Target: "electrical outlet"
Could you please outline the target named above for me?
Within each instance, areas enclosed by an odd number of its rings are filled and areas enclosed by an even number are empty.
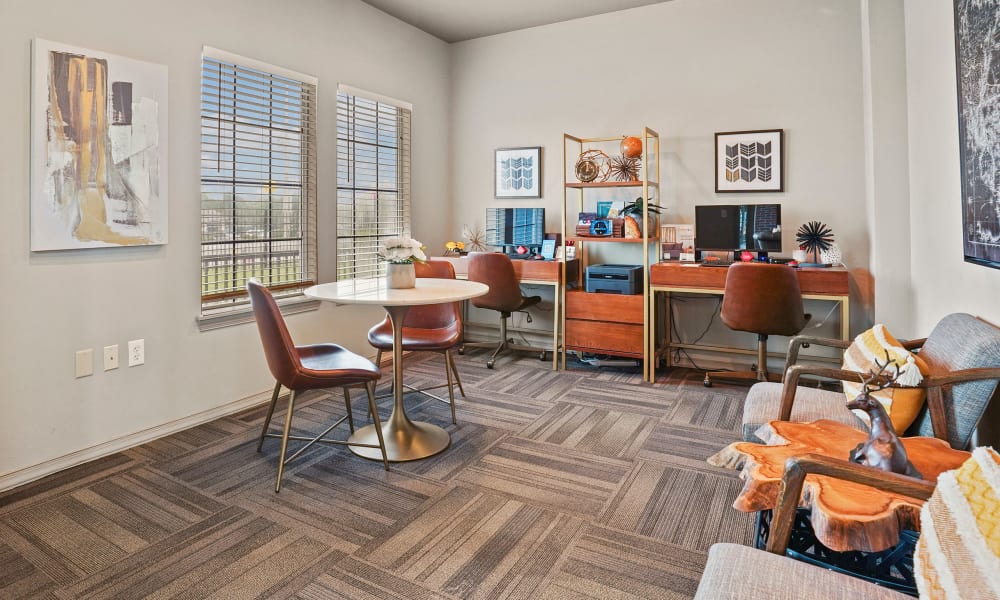
[[[144,364],[145,359],[144,348],[144,339],[140,339],[136,340],[128,341],[128,366],[132,367]]]
[[[75,359],[75,377],[78,378],[89,376],[93,374],[93,349],[84,349],[76,352]]]
[[[104,347],[104,370],[107,371],[119,368],[119,346],[117,344]]]

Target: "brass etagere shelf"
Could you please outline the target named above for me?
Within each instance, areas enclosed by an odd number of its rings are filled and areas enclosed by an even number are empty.
[[[645,126],[638,136],[642,143],[638,179],[630,181],[607,181],[581,182],[576,178],[574,166],[577,159],[586,149],[616,148],[625,136],[586,138],[565,134],[563,145],[564,199],[562,213],[562,244],[573,241],[580,264],[576,282],[569,282],[564,269],[560,293],[562,310],[558,319],[563,341],[562,368],[566,368],[566,355],[570,350],[583,351],[634,358],[642,361],[644,380],[652,381],[655,350],[650,339],[650,314],[649,269],[651,262],[658,260],[658,229],[648,210],[642,210],[642,238],[585,237],[574,235],[578,214],[585,211],[587,206],[595,206],[601,191],[625,188],[641,188],[645,208],[651,203],[660,203],[660,152],[659,133]],[[587,245],[594,244],[624,243],[641,246],[643,278],[640,310],[636,296],[621,296],[610,294],[587,294],[582,287],[584,274],[588,264]],[[576,283],[576,291],[566,291],[571,283]],[[576,212],[569,212],[575,196]],[[586,190],[596,190],[588,195]]]

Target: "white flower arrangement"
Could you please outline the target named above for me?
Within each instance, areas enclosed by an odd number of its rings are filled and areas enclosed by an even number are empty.
[[[405,237],[395,237],[393,238],[387,238],[378,252],[379,256],[390,263],[399,264],[407,264],[415,262],[425,262],[427,258],[424,252],[425,246],[420,242],[411,238]]]

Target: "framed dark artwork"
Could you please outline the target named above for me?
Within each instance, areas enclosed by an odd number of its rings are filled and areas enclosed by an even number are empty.
[[[783,145],[783,129],[715,133],[715,193],[750,192],[784,192]]]
[[[523,147],[521,148],[503,148],[495,150],[495,198],[541,198],[541,147]]]
[[[963,245],[965,261],[1000,269],[1000,120],[997,116],[1000,112],[1000,47],[996,44],[1000,36],[1000,0],[955,0],[955,30],[958,96],[959,140],[961,167],[963,226]]]

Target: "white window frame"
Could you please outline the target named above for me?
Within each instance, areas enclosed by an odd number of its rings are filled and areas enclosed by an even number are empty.
[[[315,283],[318,277],[316,219],[317,215],[316,120],[318,78],[311,76],[207,46],[202,51],[201,126],[201,246],[200,290],[202,297],[199,327],[204,330],[252,320],[244,279],[251,275],[273,280],[272,290],[287,313],[311,309],[319,303],[303,298],[301,290]],[[240,193],[261,199],[262,215],[258,217],[236,204]],[[219,202],[206,203],[207,194],[219,195],[232,197],[231,209],[210,208]],[[213,98],[223,111],[228,100],[231,114],[243,113],[244,118],[225,118],[224,112],[212,112]],[[225,168],[225,159],[261,168]],[[278,234],[282,217],[291,229]],[[255,163],[266,157],[266,172]],[[269,143],[266,149],[259,148],[265,135]],[[250,232],[264,231],[259,240]],[[211,161],[224,166],[211,169]],[[240,247],[248,251],[241,259]],[[249,225],[251,230],[238,232]]]
[[[337,279],[378,277],[385,274],[385,263],[377,258],[376,251],[384,238],[410,235],[411,219],[410,174],[412,105],[407,102],[342,84],[338,86],[337,103]],[[387,177],[386,172],[395,170],[394,178]],[[389,134],[393,134],[396,142],[390,143]],[[368,135],[356,133],[367,129]],[[387,133],[379,132],[383,125]]]

